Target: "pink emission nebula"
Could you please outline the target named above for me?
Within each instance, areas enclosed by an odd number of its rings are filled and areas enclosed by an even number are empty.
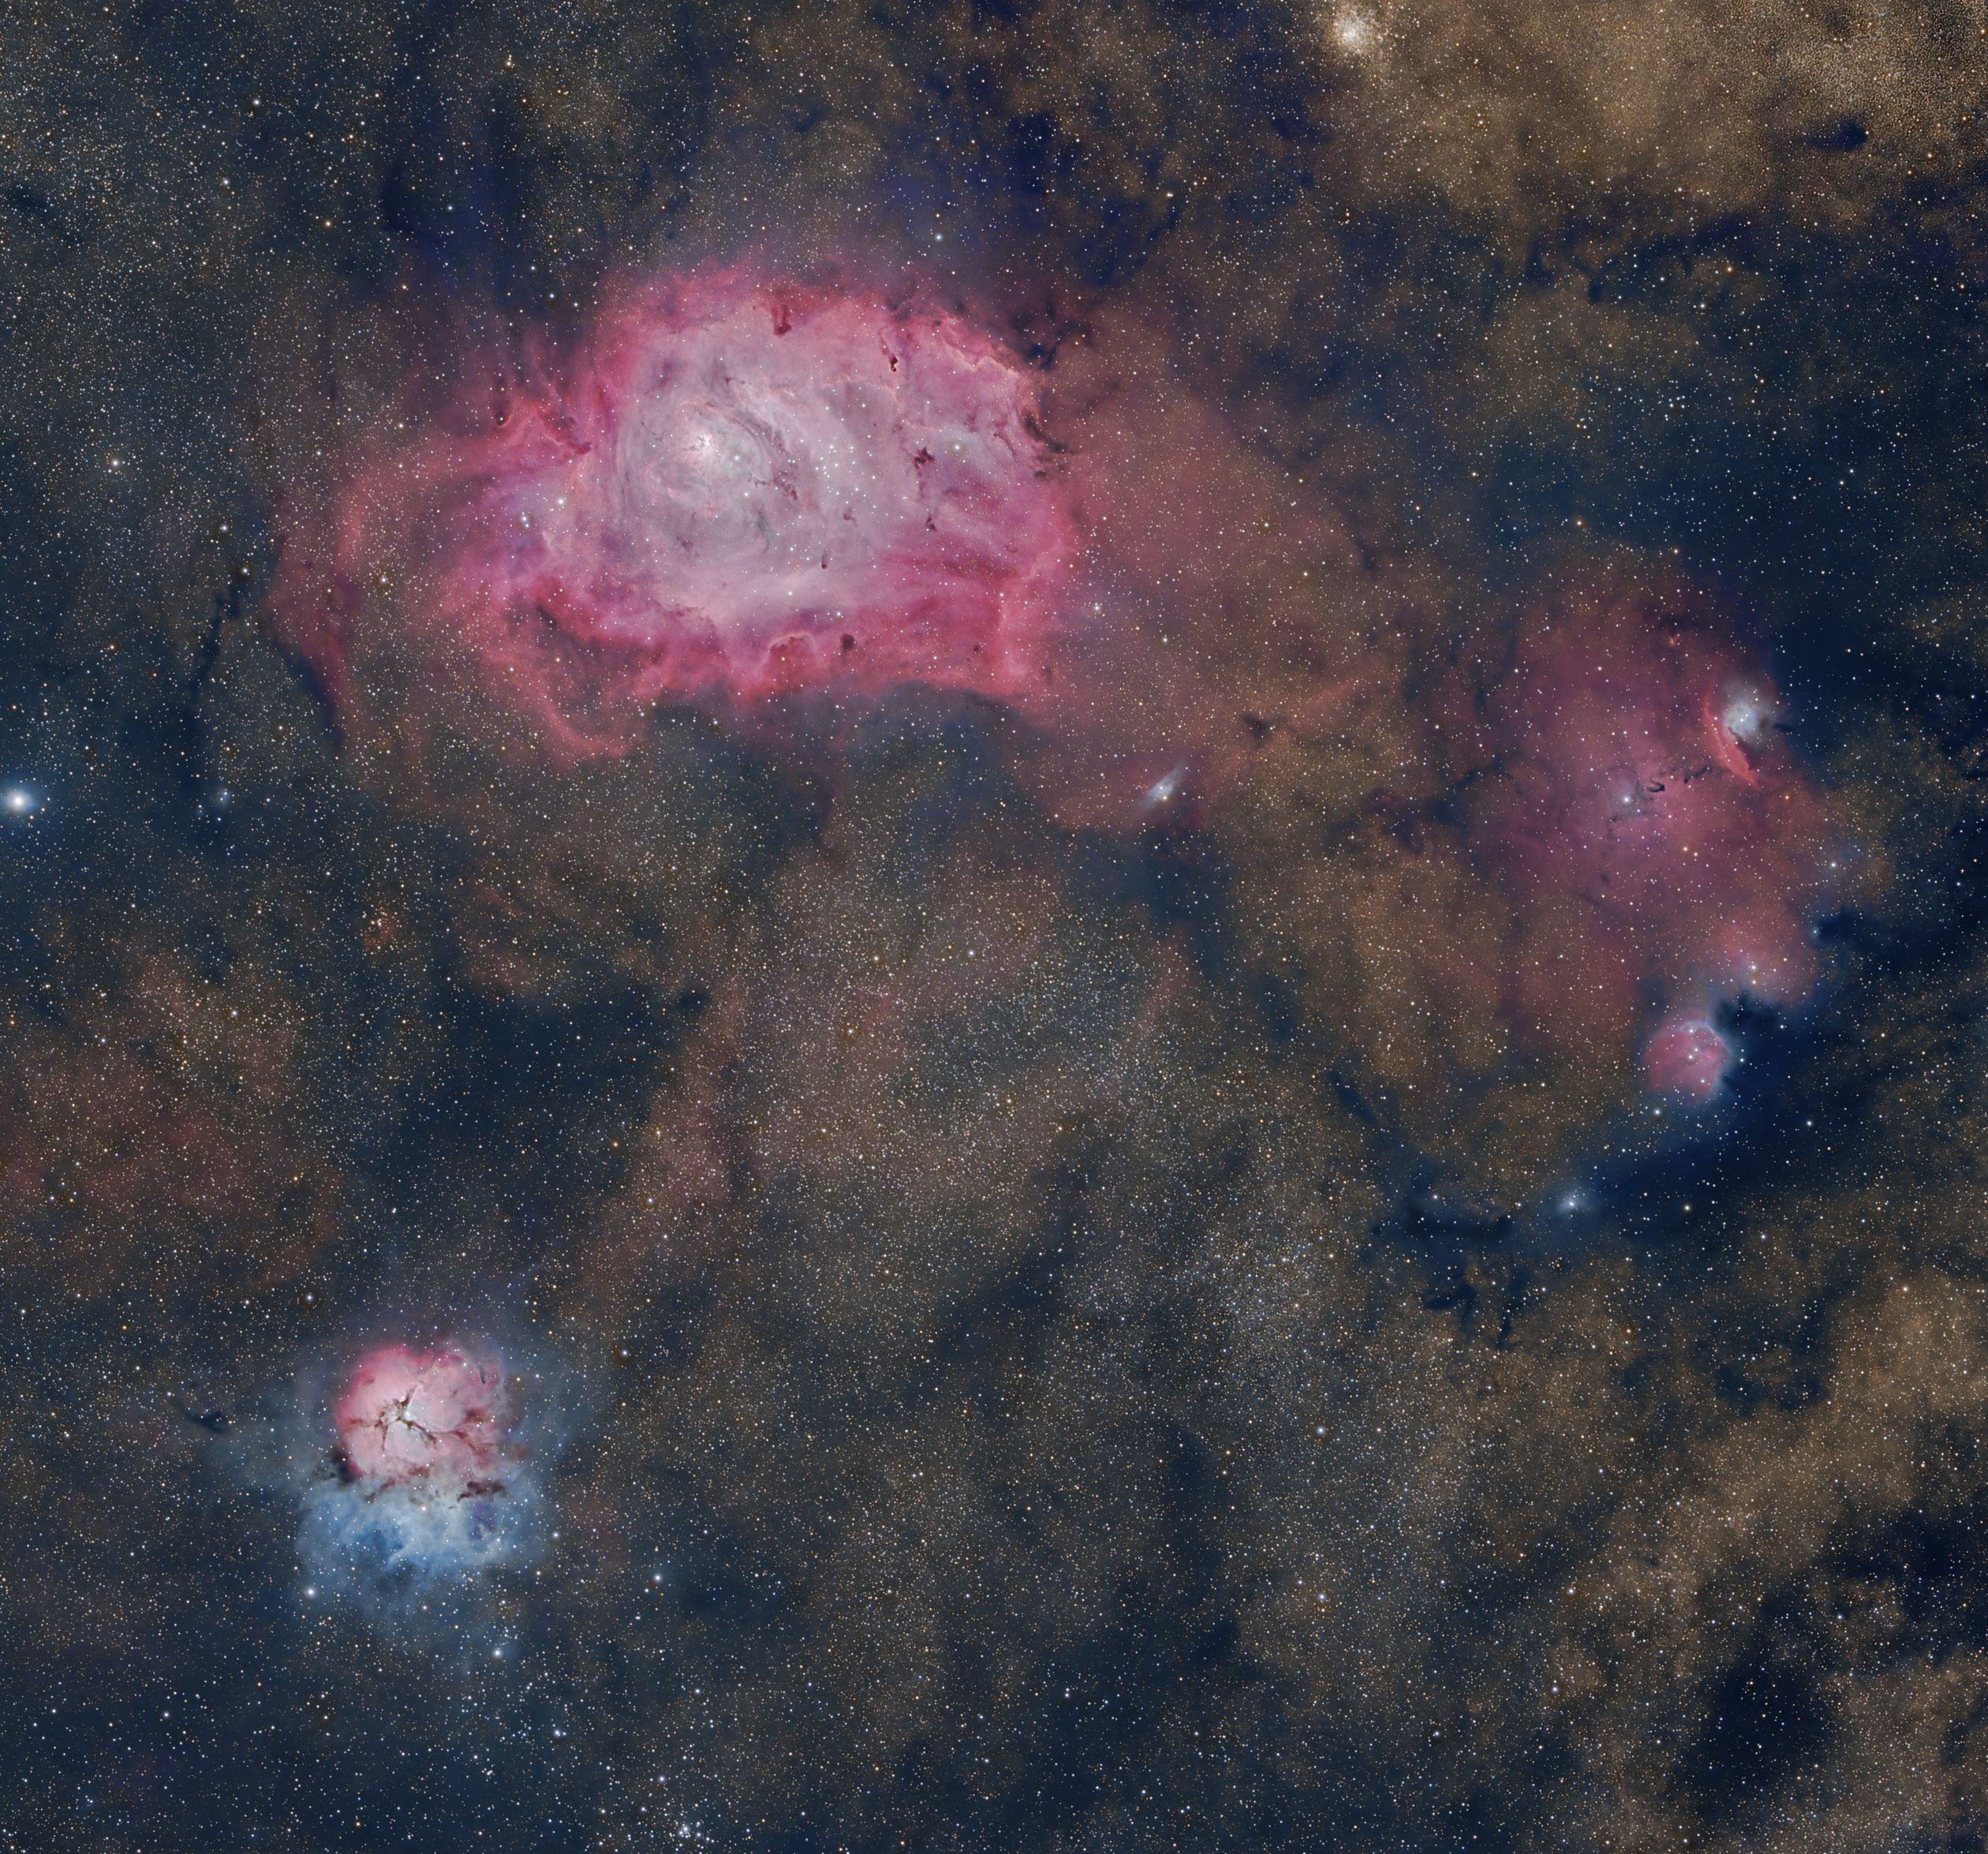
[[[402,1486],[424,1490],[438,1499],[463,1499],[502,1490],[513,1456],[509,1435],[518,1411],[502,1369],[451,1345],[427,1353],[393,1344],[368,1352],[358,1361],[333,1408],[343,1462],[353,1480],[371,1492]]]
[[[395,1341],[376,1345],[359,1355],[341,1381],[329,1410],[335,1445],[332,1461],[309,1482],[299,1547],[312,1593],[394,1609],[413,1594],[529,1562],[540,1548],[540,1503],[532,1452],[524,1443],[524,1380],[506,1370],[492,1348],[464,1341],[423,1348]],[[323,1406],[316,1405],[312,1419],[323,1421]]]
[[[466,387],[417,433],[380,442],[335,488],[322,533],[305,524],[278,598],[278,623],[349,709],[377,647],[409,642],[445,675],[473,668],[486,688],[569,757],[622,746],[633,714],[656,699],[707,695],[735,704],[812,688],[874,692],[906,681],[1008,694],[1034,683],[1075,536],[1070,502],[1039,424],[1034,379],[1019,361],[962,314],[862,287],[800,285],[736,270],[700,271],[631,290],[604,312],[581,351],[491,389]]]
[[[911,683],[992,697],[1026,712],[1019,772],[1062,821],[1130,829],[1190,818],[1248,779],[1253,757],[1286,710],[1310,729],[1370,686],[1435,748],[1486,921],[1460,977],[1532,1049],[1640,1071],[1650,1093],[1693,1105],[1715,1101],[1739,1050],[1721,1026],[1732,1004],[1798,1004],[1818,977],[1809,930],[1825,894],[1829,817],[1780,727],[1780,697],[1720,600],[1646,556],[1564,576],[1530,604],[1459,617],[1456,634],[1482,640],[1452,673],[1424,680],[1391,640],[1413,577],[1378,575],[1327,497],[1303,495],[1160,362],[1142,328],[1071,349],[1044,423],[1044,383],[984,320],[917,290],[793,278],[746,264],[622,282],[570,349],[470,353],[441,395],[417,394],[331,465],[316,505],[295,495],[273,622],[315,668],[349,728],[413,753],[443,712],[559,766],[630,751],[656,705],[691,702],[746,720],[788,697],[872,697]]]
[[[1515,902],[1519,939],[1508,980],[1513,1015],[1545,1034],[1605,1045],[1655,1009],[1657,1023],[1642,1049],[1643,1080],[1652,1092],[1698,1104],[1716,1095],[1735,1052],[1712,1020],[1720,1005],[1742,999],[1788,1007],[1807,996],[1818,974],[1808,931],[1825,888],[1828,813],[1780,730],[1777,691],[1738,644],[1718,604],[1698,588],[1601,578],[1563,590],[1523,615],[1508,655],[1479,688],[1470,736],[1476,761],[1473,849]]]

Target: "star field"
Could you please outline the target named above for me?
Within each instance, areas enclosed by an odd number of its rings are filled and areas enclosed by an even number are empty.
[[[1964,8],[1042,1],[679,6],[190,4],[21,6],[0,29],[0,1848],[142,1854],[388,1850],[1402,1850],[1403,1854],[1964,1854],[1988,1845],[1988,1204],[1983,1186],[1988,355],[1983,23]]]

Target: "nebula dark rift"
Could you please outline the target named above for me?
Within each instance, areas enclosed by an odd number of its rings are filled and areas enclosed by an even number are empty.
[[[633,6],[181,2],[16,9],[0,68],[0,1848],[370,1854],[388,1849],[1319,1854],[1979,1854],[1988,1847],[1988,123],[1982,21],[1939,6],[1033,0]]]

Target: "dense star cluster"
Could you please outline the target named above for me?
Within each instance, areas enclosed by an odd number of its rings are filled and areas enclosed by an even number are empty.
[[[1988,877],[1987,33],[1966,9],[1399,0],[540,6],[186,2],[22,9],[0,40],[0,1429],[9,1497],[0,1511],[0,1850],[1399,1850],[1403,1854],[1968,1854],[1988,1845]]]

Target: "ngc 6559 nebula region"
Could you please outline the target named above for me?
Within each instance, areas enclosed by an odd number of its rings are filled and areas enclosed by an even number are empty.
[[[301,534],[278,600],[285,630],[343,695],[354,700],[356,667],[391,648],[432,675],[469,676],[564,757],[623,746],[635,711],[661,696],[748,704],[775,693],[833,688],[873,693],[906,681],[1006,693],[1037,683],[1074,533],[1028,372],[970,317],[919,297],[858,284],[804,282],[729,267],[626,286],[577,353],[526,365],[468,360],[454,403],[408,435],[382,435],[334,489],[323,531]]]
[[[1715,1097],[1735,1052],[1715,1020],[1721,1008],[1745,998],[1774,1007],[1797,1004],[1814,985],[1817,963],[1808,935],[1826,888],[1830,825],[1822,801],[1779,731],[1779,697],[1763,670],[1739,647],[1720,601],[1687,583],[1586,577],[1529,605],[1506,645],[1476,666],[1467,710],[1455,724],[1471,843],[1487,873],[1512,898],[1520,928],[1504,970],[1509,1007],[1517,1020],[1547,1037],[1610,1048],[1643,1024],[1642,1075],[1652,1090],[1695,1105]]]

